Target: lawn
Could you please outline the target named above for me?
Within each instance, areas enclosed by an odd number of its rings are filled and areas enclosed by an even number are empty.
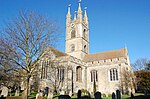
[[[10,96],[12,97],[8,97],[5,99],[22,99],[21,96]],[[130,99],[130,96],[128,95],[123,95],[122,94],[121,99]],[[29,99],[35,99],[35,93],[31,93],[33,94],[30,94]],[[135,93],[134,96],[136,97],[145,95],[142,93]],[[102,99],[112,99],[112,97],[110,96],[108,97],[102,97]],[[73,99],[77,99],[77,98],[76,94],[75,96],[70,97]],[[58,95],[55,95],[53,99],[58,99]],[[46,97],[42,98],[45,99],[46,99]],[[94,97],[91,98],[94,99]]]

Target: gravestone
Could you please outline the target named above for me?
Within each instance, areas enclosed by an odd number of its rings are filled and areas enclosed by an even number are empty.
[[[94,94],[95,98],[96,99],[102,99],[101,96],[101,92],[97,92]]]
[[[64,95],[66,93],[63,91],[64,90],[60,91],[60,95]]]
[[[6,86],[2,86],[1,91],[2,89],[1,96],[6,97],[8,96],[8,91],[9,91],[7,87]]]
[[[43,91],[41,89],[39,92],[39,96],[43,96]]]
[[[61,95],[57,98],[60,99],[70,99],[72,98],[68,95]]]
[[[15,96],[19,96],[19,91],[18,88],[15,92]]]
[[[116,99],[115,93],[113,91],[112,95],[112,99]]]
[[[148,92],[147,94],[147,90],[144,90],[144,96],[147,96]]]
[[[45,95],[48,96],[49,90],[48,86],[47,88],[46,86],[44,93],[45,91]]]
[[[116,95],[117,99],[121,99],[121,94],[119,90],[116,90]]]
[[[72,91],[69,91],[69,95],[71,98],[72,94]]]
[[[88,97],[92,98],[91,97],[91,95],[89,91],[88,92]]]
[[[11,91],[12,91],[10,87],[8,90],[9,96],[11,96]]]
[[[0,96],[0,99],[6,99],[6,96],[5,98],[2,94],[2,96]]]
[[[131,99],[134,99],[134,96],[132,92],[131,93]]]
[[[78,90],[77,97],[78,99],[81,98],[81,90]]]
[[[36,97],[35,99],[38,99],[39,95],[39,92],[38,94],[37,92]]]
[[[53,93],[49,91],[47,99],[52,99],[53,97]]]
[[[42,99],[43,94],[41,89],[36,95],[36,99]]]

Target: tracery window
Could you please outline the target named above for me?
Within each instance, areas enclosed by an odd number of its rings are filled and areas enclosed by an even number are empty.
[[[65,72],[64,68],[58,68],[57,74],[59,82],[60,81],[64,81],[64,70]]]
[[[82,82],[82,69],[79,65],[76,69],[76,81]]]
[[[91,82],[96,81],[98,81],[97,71],[96,70],[92,70],[91,73]]]
[[[41,79],[47,79],[47,72],[48,74],[47,70],[48,72],[49,61],[42,61],[41,64],[42,69],[41,70]]]
[[[111,68],[109,72],[110,74],[110,81],[117,81],[118,79],[118,72],[116,68],[112,68],[112,70]]]

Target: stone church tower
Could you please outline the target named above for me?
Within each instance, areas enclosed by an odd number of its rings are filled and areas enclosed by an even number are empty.
[[[51,47],[47,47],[47,48],[43,54],[41,55],[40,59],[37,63],[38,67],[37,68],[38,73],[39,89],[44,90],[46,89],[44,88],[49,88],[49,90],[55,90],[59,93],[63,92],[64,94],[75,93],[80,89],[84,89],[92,93],[94,92],[94,81],[96,86],[96,91],[100,91],[100,92],[108,95],[117,90],[120,90],[122,94],[123,93],[128,93],[133,92],[134,94],[133,77],[133,72],[131,67],[129,58],[127,48],[122,48],[120,49],[107,51],[103,52],[99,52],[91,54],[89,52],[89,27],[87,14],[85,9],[83,14],[80,3],[79,4],[77,12],[77,13],[74,14],[74,18],[72,18],[70,9],[69,5],[68,10],[66,17],[66,46],[65,53]]]
[[[85,55],[89,53],[89,32],[88,23],[88,19],[87,14],[85,9],[84,14],[84,16],[82,16],[82,10],[79,2],[78,10],[77,13],[74,14],[74,19],[72,19],[72,17],[70,13],[70,5],[68,8],[68,12],[66,16],[66,53],[77,58],[82,60],[83,59]]]

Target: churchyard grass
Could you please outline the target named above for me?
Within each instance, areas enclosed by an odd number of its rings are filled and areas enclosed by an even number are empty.
[[[130,96],[128,95],[122,95],[122,98],[120,99],[130,99]],[[103,99],[112,99],[112,97],[110,96],[106,97],[101,98]],[[75,99],[77,98],[77,96],[73,96],[70,98]],[[52,98],[54,99],[58,99],[58,97],[54,97],[56,98]],[[93,97],[95,96],[93,96],[92,99],[95,99]]]
[[[29,97],[29,99],[35,99],[36,93],[34,92],[32,92]],[[12,97],[8,98],[9,99],[22,99],[21,96],[10,96]],[[123,95],[122,94],[121,99],[130,99],[130,96],[128,95]],[[143,93],[135,93],[134,96],[136,96],[145,95]],[[109,95],[108,97],[104,97],[101,99],[111,99],[113,98]],[[58,99],[58,96],[60,95],[54,95],[54,98],[52,99]],[[75,95],[70,98],[75,99],[78,97]],[[94,99],[94,96],[92,96],[92,99]],[[47,99],[45,96],[43,99]]]

